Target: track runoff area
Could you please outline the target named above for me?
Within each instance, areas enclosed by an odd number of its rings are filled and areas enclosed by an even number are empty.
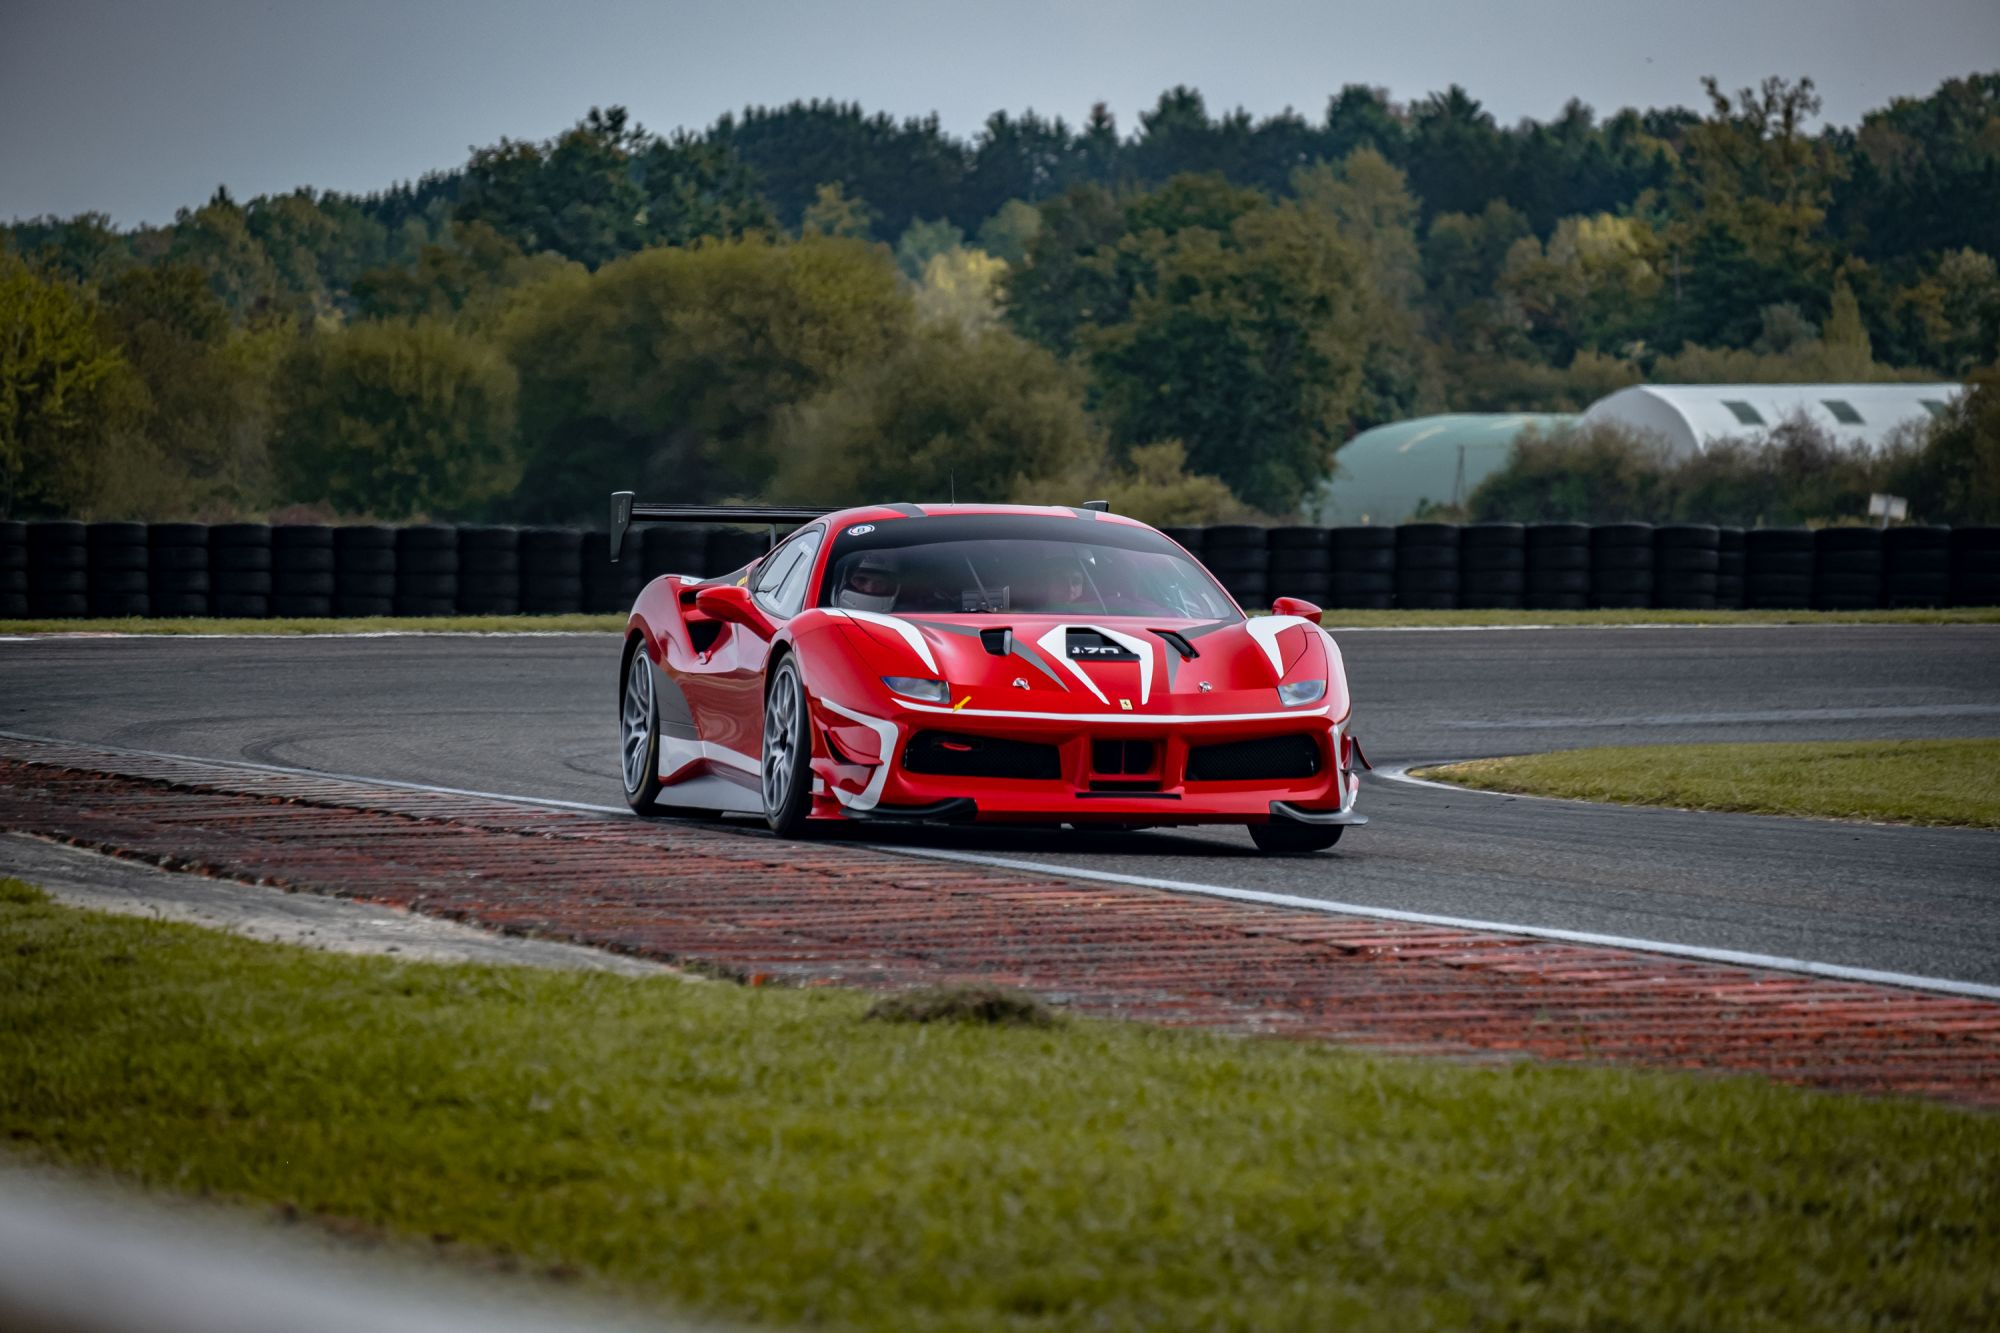
[[[1366,796],[1377,822],[1329,854],[1274,862],[1230,832],[1084,839],[969,830],[780,843],[738,827],[643,821],[596,798],[616,784],[605,676],[613,639],[410,639],[355,641],[90,640],[7,645],[0,685],[16,702],[0,752],[6,798],[0,826],[236,880],[352,896],[750,977],[885,986],[977,979],[1030,987],[1086,1011],[1470,1056],[1514,1055],[1752,1071],[1807,1084],[2000,1104],[2000,977],[1993,974],[1991,834],[1591,807],[1373,781]],[[1388,768],[1488,753],[1627,740],[1990,733],[2000,726],[1994,627],[1341,634],[1372,751]],[[1397,882],[1432,873],[1489,883],[1434,910]],[[1828,933],[1828,895],[1852,897],[1850,918]],[[1650,912],[1623,904],[1643,891],[1650,861],[1657,899]],[[1861,865],[1857,878],[1826,884],[1825,864]]]

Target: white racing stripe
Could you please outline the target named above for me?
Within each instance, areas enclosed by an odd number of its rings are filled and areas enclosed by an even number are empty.
[[[1553,940],[1999,1001],[2000,986],[1629,937],[1441,915],[1075,867],[949,850],[857,843],[870,850],[896,855],[979,865],[1064,878],[1131,886],[1337,915]],[[73,746],[112,753],[448,795],[460,795],[533,806],[635,818],[629,808],[482,791],[249,762],[225,760],[2,731],[0,738]],[[1399,780],[1425,785],[1440,785],[1405,777]]]

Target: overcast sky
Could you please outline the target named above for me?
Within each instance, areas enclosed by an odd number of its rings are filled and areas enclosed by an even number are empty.
[[[361,192],[463,162],[469,146],[554,135],[594,105],[625,104],[651,129],[702,128],[725,110],[821,95],[904,116],[936,112],[951,132],[971,136],[991,110],[1031,108],[1077,121],[1104,100],[1127,131],[1168,85],[1197,86],[1214,111],[1241,106],[1261,116],[1289,106],[1318,119],[1330,94],[1350,81],[1383,86],[1402,101],[1460,82],[1504,122],[1551,116],[1573,94],[1598,109],[1699,104],[1704,73],[1737,87],[1773,74],[1816,78],[1831,122],[1849,124],[1896,95],[1925,95],[1945,78],[2000,66],[2000,4],[1993,0],[1594,0],[1237,0],[1230,4],[1080,0],[922,4],[916,0],[724,0],[703,4],[632,0],[150,0],[0,0],[0,219],[103,210],[121,224],[165,221],[225,183],[240,199],[304,185]]]

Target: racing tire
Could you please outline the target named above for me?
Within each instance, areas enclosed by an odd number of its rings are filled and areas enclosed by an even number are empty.
[[[762,753],[760,771],[766,822],[773,833],[782,838],[798,837],[805,825],[811,797],[811,743],[806,695],[795,656],[786,655],[772,674],[766,696]]]
[[[640,815],[653,815],[661,787],[659,776],[659,715],[650,660],[643,651],[643,639],[633,638],[628,647],[622,672],[620,699],[621,772],[627,803]]]
[[[1274,818],[1266,823],[1248,825],[1248,831],[1254,843],[1261,852],[1273,855],[1295,855],[1313,853],[1331,848],[1339,841],[1345,826],[1341,825],[1321,826]]]

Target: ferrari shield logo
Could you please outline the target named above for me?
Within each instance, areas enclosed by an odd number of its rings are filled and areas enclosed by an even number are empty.
[[[1127,711],[1132,711],[1132,702],[1126,698],[1122,698],[1119,700],[1122,710]]]

